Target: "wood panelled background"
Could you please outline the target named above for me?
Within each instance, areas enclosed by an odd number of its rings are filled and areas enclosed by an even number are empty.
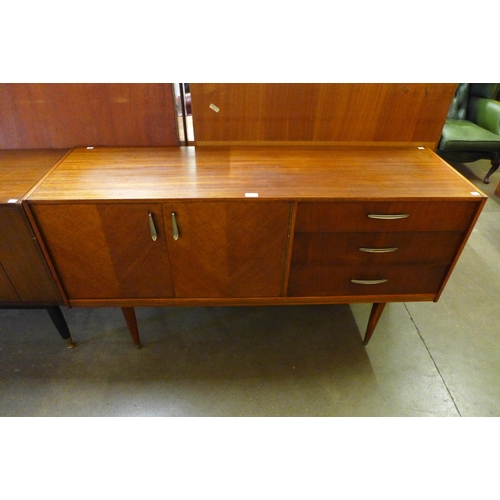
[[[416,143],[433,148],[437,144],[456,88],[456,84],[385,84],[379,83],[333,84],[211,84],[191,83],[191,95],[196,145],[207,145],[213,142],[237,144],[285,142],[304,142],[328,144],[357,142],[372,143]],[[218,112],[210,108],[211,103],[219,108]]]
[[[0,84],[0,149],[71,148],[77,146],[175,146],[179,144],[172,84],[82,84],[78,83],[62,84],[20,84]]]

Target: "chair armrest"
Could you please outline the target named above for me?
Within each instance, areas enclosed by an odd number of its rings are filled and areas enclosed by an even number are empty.
[[[468,113],[468,119],[479,126],[495,134],[500,135],[500,102],[492,99],[474,97],[469,98]]]

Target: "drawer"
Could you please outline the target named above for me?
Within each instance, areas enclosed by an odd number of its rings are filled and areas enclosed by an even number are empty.
[[[315,266],[291,267],[288,291],[288,296],[331,296],[354,295],[425,294],[437,294],[450,266],[428,265],[401,265],[382,266],[380,265],[366,266]],[[354,283],[350,280],[385,281],[371,284]]]
[[[465,231],[470,225],[479,207],[478,202],[444,201],[374,202],[302,202],[298,204],[295,232],[358,232],[362,231],[379,232],[416,231]],[[372,218],[376,216],[384,216],[388,218]],[[392,217],[406,216],[404,218],[389,218]]]
[[[294,239],[292,255],[292,266],[304,266],[311,265],[315,266],[411,263],[418,264],[451,264],[464,238],[464,234],[460,232],[416,232],[354,233],[297,233]]]

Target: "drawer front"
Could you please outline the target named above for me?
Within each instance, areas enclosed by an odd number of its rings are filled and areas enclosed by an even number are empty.
[[[356,233],[299,233],[295,235],[292,256],[292,266],[321,266],[377,264],[419,263],[438,264],[449,264],[453,261],[463,239],[463,233],[457,232],[418,232]]]
[[[298,204],[295,232],[359,232],[436,231],[466,231],[470,225],[479,207],[477,202],[443,201],[383,202],[302,202]]]
[[[315,266],[295,267],[291,268],[288,292],[288,296],[320,296],[408,294],[437,294],[448,270],[448,266],[430,265],[397,265],[386,266]],[[365,281],[368,283],[355,283],[351,280]]]

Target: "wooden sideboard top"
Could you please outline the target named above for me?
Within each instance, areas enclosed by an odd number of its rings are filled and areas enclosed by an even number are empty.
[[[30,196],[29,200],[40,201],[178,199],[241,199],[258,197],[268,199],[348,199],[454,199],[459,200],[485,197],[476,188],[430,150],[416,147],[285,147],[180,147],[152,148],[76,148],[61,162]]]
[[[22,199],[36,183],[40,181],[45,174],[49,171],[64,154],[68,150],[0,150],[0,203],[6,203],[10,200],[15,200]]]

